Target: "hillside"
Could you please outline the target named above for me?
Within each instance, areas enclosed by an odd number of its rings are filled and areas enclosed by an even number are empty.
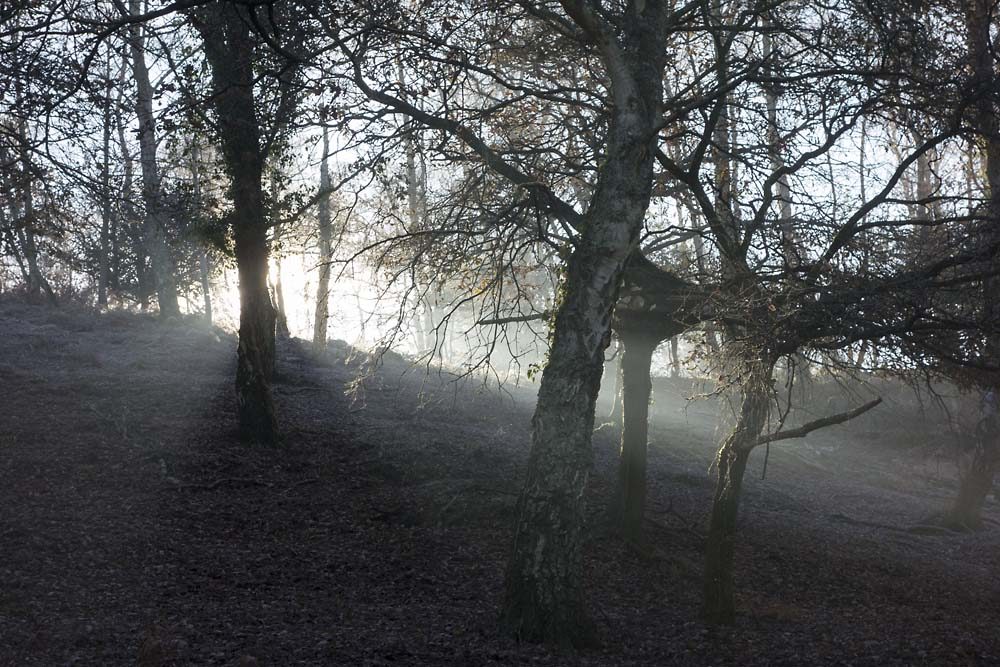
[[[588,588],[602,648],[569,655],[500,638],[494,630],[514,507],[528,452],[532,388],[491,389],[478,380],[410,368],[405,360],[389,353],[375,374],[355,387],[361,357],[339,342],[317,357],[296,340],[280,342],[276,396],[285,442],[281,449],[246,448],[236,441],[231,388],[235,341],[230,335],[186,321],[162,324],[144,316],[51,310],[0,299],[0,665],[415,665],[988,664],[1000,662],[1000,505],[987,502],[987,530],[974,534],[925,534],[908,530],[949,500],[953,470],[925,449],[896,446],[909,429],[915,442],[926,436],[927,425],[889,401],[896,413],[773,447],[762,480],[763,452],[755,454],[748,473],[737,556],[741,615],[735,628],[708,631],[698,620],[702,533],[712,493],[711,465],[721,404],[683,400],[692,387],[681,381],[658,381],[651,429],[649,549],[629,550],[606,525],[603,511],[614,479],[617,431],[608,425],[597,432],[586,563]]]

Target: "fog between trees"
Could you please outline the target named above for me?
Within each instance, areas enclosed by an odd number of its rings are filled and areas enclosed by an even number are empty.
[[[942,2],[755,3],[706,0],[687,2],[429,2],[15,1],[0,8],[0,217],[2,287],[35,302],[156,313],[165,327],[182,319],[227,323],[237,334],[234,409],[246,447],[282,447],[294,440],[273,400],[277,337],[300,336],[319,356],[332,339],[345,339],[372,354],[404,353],[419,367],[537,387],[526,476],[520,483],[502,600],[492,601],[504,636],[582,649],[598,642],[582,563],[590,528],[585,500],[594,465],[593,432],[608,418],[596,409],[603,378],[621,428],[621,451],[608,520],[623,541],[643,554],[650,536],[647,484],[651,367],[657,350],[672,349],[670,372],[697,378],[731,405],[730,429],[719,437],[704,552],[701,620],[712,626],[735,623],[741,491],[751,453],[879,410],[887,380],[953,390],[965,423],[954,503],[919,523],[926,531],[979,530],[997,464],[997,255],[1000,244],[1000,83],[996,48],[997,8],[985,0]],[[813,398],[837,380],[860,388],[822,411]]]

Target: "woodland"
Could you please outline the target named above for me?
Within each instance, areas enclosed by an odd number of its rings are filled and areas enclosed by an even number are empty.
[[[0,19],[0,665],[510,664],[994,664],[1000,661],[1000,502],[993,487],[1000,452],[1000,8],[991,0],[687,0],[427,1],[359,0],[3,0]]]

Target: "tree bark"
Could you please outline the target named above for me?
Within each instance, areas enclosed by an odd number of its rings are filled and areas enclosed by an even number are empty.
[[[544,368],[532,425],[532,445],[527,478],[518,502],[513,551],[507,570],[501,616],[502,630],[521,639],[581,647],[596,642],[585,608],[581,568],[586,487],[592,462],[591,441],[597,396],[610,336],[613,311],[629,256],[637,245],[652,191],[656,128],[661,110],[665,59],[662,36],[665,3],[632,4],[623,19],[621,42],[594,14],[592,4],[563,2],[562,7],[576,23],[598,33],[614,98],[603,165],[574,250],[567,262],[563,294],[556,311],[548,362]]]
[[[110,258],[111,250],[110,246],[112,211],[110,176],[112,114],[111,109],[113,102],[111,93],[112,89],[112,81],[109,68],[105,90],[105,104],[102,127],[102,153],[101,176],[101,208],[102,216],[99,243],[100,247],[97,306],[102,309],[106,308],[108,303],[108,289],[110,277]]]
[[[734,578],[733,568],[739,506],[742,482],[748,458],[766,423],[769,415],[771,384],[774,361],[770,359],[751,360],[746,380],[741,386],[741,404],[735,427],[722,443],[716,461],[718,478],[713,501],[706,547],[703,612],[706,621],[712,624],[731,624],[735,619]]]
[[[313,344],[316,349],[325,349],[328,335],[329,305],[329,288],[331,272],[332,238],[332,223],[330,207],[330,180],[328,159],[329,153],[329,133],[324,112],[320,118],[323,125],[322,136],[322,156],[320,166],[320,198],[318,204],[319,270],[316,298],[313,337]]]
[[[991,26],[995,25],[996,4],[990,0],[967,0],[965,10],[966,44],[971,65],[973,90],[975,95],[975,125],[985,144],[987,241],[994,243],[1000,236],[1000,137],[1000,119],[993,95],[998,78],[996,72],[991,37]],[[957,526],[976,528],[981,524],[981,510],[986,497],[991,489],[998,464],[998,432],[995,415],[990,415],[984,422],[985,426],[979,429],[977,446],[960,477],[960,491],[945,520]],[[995,328],[1000,321],[1000,301],[996,298],[998,282],[996,278],[987,279],[984,294],[984,310],[989,323]],[[1000,357],[1000,336],[995,330],[989,334],[987,349],[992,361]],[[997,268],[998,260],[994,254],[992,267]],[[995,383],[992,391],[999,391]]]
[[[200,279],[203,297],[203,316],[206,323],[211,326],[213,322],[213,309],[211,293],[211,259],[207,250],[202,248],[199,259],[199,267]],[[197,136],[192,138],[191,149],[191,168],[193,196],[195,207],[200,210],[202,205],[201,196],[201,154]]]
[[[650,370],[652,356],[660,341],[640,333],[618,332],[623,348],[621,361],[623,408],[623,426],[620,452],[618,480],[619,487],[616,496],[617,513],[621,523],[621,531],[626,540],[636,544],[641,543],[643,522],[645,516],[649,405],[652,389]]]
[[[944,523],[953,528],[963,530],[976,530],[982,526],[981,511],[986,499],[993,487],[994,478],[1000,459],[998,455],[998,439],[1000,435],[997,426],[997,417],[984,419],[977,435],[976,446],[969,452],[962,455],[959,464],[960,489],[952,506],[945,516]]]
[[[276,313],[276,334],[282,338],[286,338],[290,337],[290,331],[288,326],[287,313],[285,307],[283,288],[281,262],[281,257],[276,257],[275,268],[275,279],[273,287],[274,297],[274,305]]]
[[[202,249],[199,263],[200,279],[203,296],[203,300],[204,320],[208,325],[212,325],[214,319],[211,292],[211,260],[207,251]]]
[[[231,220],[239,278],[240,304],[240,322],[237,354],[236,393],[241,437],[244,441],[272,444],[277,442],[278,429],[271,389],[275,355],[275,313],[268,290],[268,226],[265,214],[263,191],[264,152],[262,148],[254,89],[254,41],[247,19],[236,5],[218,2],[201,8],[195,14],[195,25],[202,37],[213,80],[213,102],[217,120],[219,138],[231,183],[230,190],[233,207]]]
[[[141,23],[135,23],[130,26],[128,36],[133,76],[137,86],[136,109],[139,125],[140,164],[142,176],[142,191],[145,208],[144,227],[144,240],[156,286],[157,299],[161,316],[166,318],[180,315],[175,277],[175,269],[166,240],[165,232],[167,217],[163,201],[160,177],[156,154],[157,147],[155,119],[152,106],[153,92],[145,59],[144,42]],[[129,11],[133,16],[141,13],[140,0],[129,0]]]

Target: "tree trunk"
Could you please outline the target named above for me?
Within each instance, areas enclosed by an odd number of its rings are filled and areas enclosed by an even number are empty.
[[[997,80],[990,28],[996,24],[996,4],[990,0],[968,0],[965,6],[966,44],[971,65],[976,96],[975,117],[976,130],[984,139],[985,144],[987,241],[994,244],[1000,236],[1000,127],[1000,117],[992,91],[996,89]],[[995,415],[989,415],[977,434],[979,442],[961,476],[959,494],[946,519],[956,526],[975,528],[981,524],[980,512],[985,499],[992,487],[993,478],[998,466],[998,432]],[[984,293],[984,308],[987,321],[995,328],[1000,321],[1000,301],[997,297],[998,280],[990,277],[986,282]],[[988,357],[994,362],[1000,355],[1000,336],[995,329],[989,335],[987,343]],[[995,252],[991,261],[995,270],[999,263]],[[997,392],[998,388],[994,383],[992,390]]]
[[[20,150],[21,177],[20,182],[21,215],[19,221],[15,211],[15,217],[17,228],[17,236],[20,242],[23,256],[28,268],[28,295],[33,300],[38,300],[43,290],[50,305],[57,305],[57,299],[53,290],[41,270],[38,261],[38,251],[35,235],[36,220],[34,202],[34,176],[28,149],[28,135],[24,120],[18,122],[17,133]],[[20,98],[20,92],[16,95]]]
[[[945,517],[945,525],[962,530],[975,530],[982,526],[981,511],[987,497],[992,489],[994,478],[999,462],[997,442],[999,435],[995,417],[985,419],[977,435],[977,443],[971,452],[962,455],[959,465],[960,489],[954,503]]]
[[[598,184],[566,268],[562,302],[558,305],[550,341],[549,359],[543,371],[532,426],[532,445],[527,478],[518,502],[513,551],[507,570],[501,620],[503,631],[529,641],[544,641],[569,646],[582,646],[596,642],[585,610],[581,569],[586,488],[592,462],[591,440],[605,352],[610,340],[613,307],[617,301],[627,259],[637,245],[651,195],[657,124],[661,112],[664,60],[661,38],[666,7],[661,3],[636,4],[627,15],[629,46],[625,61],[615,60],[608,66],[614,102]],[[575,6],[564,2],[563,7],[573,14]]]
[[[703,612],[706,621],[712,624],[729,624],[735,620],[734,578],[733,566],[738,514],[742,481],[750,452],[766,424],[769,412],[773,360],[761,359],[752,361],[746,381],[741,387],[741,406],[735,427],[723,442],[716,461],[718,477],[713,501],[706,547]]]
[[[276,334],[282,338],[286,338],[290,337],[290,332],[288,324],[283,293],[283,289],[281,263],[281,257],[276,257],[275,269],[274,294],[274,305],[276,312]]]
[[[207,250],[203,249],[200,254],[199,261],[199,267],[200,279],[203,296],[203,316],[206,323],[211,326],[213,322],[213,312],[211,292],[211,259]],[[202,206],[201,193],[201,162],[200,147],[197,136],[193,136],[191,146],[191,167],[193,198],[196,209],[200,211]]]
[[[219,138],[231,183],[230,191],[233,204],[231,219],[239,278],[240,302],[240,322],[237,358],[236,391],[241,438],[246,441],[272,444],[277,441],[278,429],[271,389],[275,355],[275,314],[268,291],[268,226],[265,214],[263,188],[264,151],[262,147],[254,90],[254,40],[243,8],[220,2],[200,7],[193,16],[196,27],[201,34],[213,79],[213,101],[218,121]]]
[[[237,358],[236,390],[241,438],[246,441],[273,445],[277,440],[277,423],[271,391],[271,384],[274,368],[276,315],[267,289],[268,249],[266,226],[263,215],[263,200],[260,187],[253,188],[253,176],[248,174],[234,179],[234,190],[239,186],[234,202],[234,233],[239,280],[240,302],[240,322]],[[254,209],[254,200],[259,207]]]
[[[214,319],[211,292],[211,261],[207,251],[202,250],[199,263],[200,273],[200,278],[203,295],[204,318],[207,325],[212,325]]]
[[[100,246],[98,285],[98,305],[102,310],[108,306],[108,288],[110,276],[110,258],[111,252],[110,243],[112,212],[110,179],[111,139],[112,119],[111,108],[113,103],[111,94],[112,88],[112,81],[109,70],[105,92],[105,107],[103,116],[102,139],[101,189],[100,193],[102,217],[99,242]]]
[[[152,104],[153,92],[146,63],[141,24],[135,23],[130,26],[128,35],[133,75],[137,86],[136,109],[139,125],[140,163],[142,175],[142,191],[145,208],[144,229],[144,240],[156,286],[157,298],[161,317],[180,316],[175,278],[175,270],[164,233],[167,217],[163,204],[160,178],[156,155],[157,146],[155,121]],[[129,14],[136,15],[141,13],[140,0],[129,0]]]
[[[636,544],[641,543],[643,522],[645,515],[649,404],[652,390],[650,374],[651,358],[660,341],[641,334],[619,333],[623,348],[621,362],[622,375],[623,421],[618,480],[619,486],[615,501],[617,506],[623,536],[629,541]]]
[[[679,377],[681,373],[679,351],[679,336],[675,335],[670,338],[669,344],[671,367],[671,377]]]
[[[329,305],[329,286],[331,273],[332,237],[332,224],[330,206],[330,180],[328,160],[329,152],[329,135],[325,113],[320,117],[323,125],[322,136],[322,156],[320,166],[320,198],[318,204],[319,267],[314,323],[313,344],[316,349],[325,349],[328,335]]]

